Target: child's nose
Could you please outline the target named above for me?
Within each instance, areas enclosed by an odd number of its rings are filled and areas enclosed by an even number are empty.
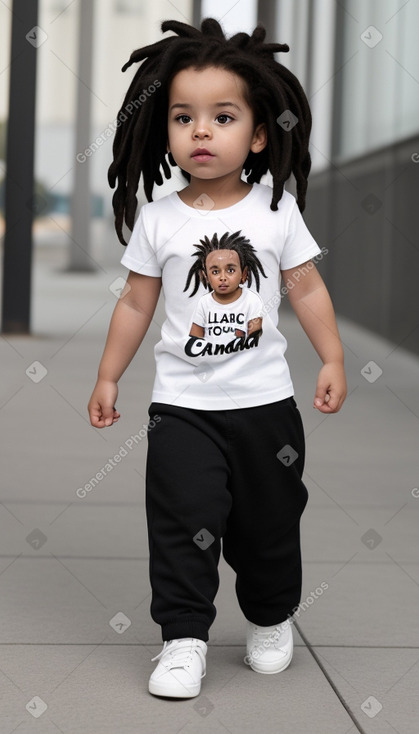
[[[208,126],[203,122],[198,122],[194,130],[193,135],[195,139],[202,139],[209,138],[211,137],[211,133]]]

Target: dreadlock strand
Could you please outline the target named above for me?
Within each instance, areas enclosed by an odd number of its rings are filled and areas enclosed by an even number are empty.
[[[199,39],[201,35],[200,31],[194,27],[179,21],[173,20],[167,20],[162,22],[161,27],[162,32],[172,31],[182,38],[188,38],[192,39],[195,38]],[[165,39],[166,41],[171,39]]]
[[[265,54],[270,56],[275,53],[284,53],[289,52],[290,48],[288,44],[272,43],[264,44],[260,51],[261,54]]]
[[[247,33],[241,32],[236,34],[230,38],[230,43],[235,46],[236,46],[241,49],[246,47],[249,43],[249,36]]]
[[[262,24],[258,23],[254,30],[253,31],[251,37],[250,37],[252,41],[256,44],[261,45],[265,39],[266,35],[266,31]]]
[[[161,50],[167,46],[169,39],[165,38],[157,42],[145,47],[133,51],[128,61],[122,67],[121,71],[125,72],[133,63],[137,63],[144,59],[149,58],[157,57]]]
[[[218,39],[224,43],[226,42],[226,39],[220,24],[218,21],[212,18],[207,18],[202,21],[201,26],[201,30],[203,35],[211,36]]]

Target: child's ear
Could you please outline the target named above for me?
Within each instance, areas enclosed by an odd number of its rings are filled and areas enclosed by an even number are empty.
[[[241,281],[242,284],[246,283],[246,282],[248,278],[248,270],[247,266],[243,269]]]
[[[267,143],[267,129],[265,123],[261,123],[255,129],[250,149],[254,153],[258,153],[262,151],[266,147]]]

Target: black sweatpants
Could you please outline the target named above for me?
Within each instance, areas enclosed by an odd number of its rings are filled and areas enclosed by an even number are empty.
[[[260,626],[276,625],[285,620],[300,603],[301,587],[300,518],[309,496],[301,478],[304,465],[305,445],[302,421],[293,397],[274,403],[250,408],[219,411],[198,410],[152,402],[149,411],[150,419],[157,415],[161,420],[149,423],[146,487],[146,503],[150,556],[150,578],[152,589],[151,614],[154,621],[161,626],[163,640],[192,637],[207,641],[209,629],[217,613],[213,602],[219,585],[218,564],[222,544],[224,558],[236,573],[236,592],[239,605],[246,619]]]

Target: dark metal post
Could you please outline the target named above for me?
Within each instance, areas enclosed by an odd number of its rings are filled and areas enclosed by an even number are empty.
[[[344,40],[345,18],[346,8],[337,2],[336,8],[334,44],[335,42],[334,57],[334,69],[339,70],[334,74],[333,81],[333,109],[332,132],[332,141],[331,150],[332,164],[335,163],[336,158],[341,152],[342,117],[343,95],[342,72],[341,70],[344,64]]]
[[[14,0],[12,10],[13,15],[12,28],[9,113],[7,133],[5,212],[6,228],[4,244],[2,331],[6,333],[15,333],[26,334],[30,332],[31,266],[32,260],[32,232],[33,216],[36,211],[38,203],[34,194],[34,140],[37,48],[45,39],[45,33],[37,27],[38,9],[38,0]]]
[[[72,221],[71,239],[69,249],[69,264],[67,270],[72,271],[90,272],[96,270],[89,255],[91,242],[91,197],[90,182],[91,158],[85,155],[83,163],[77,159],[77,155],[91,145],[92,75],[93,44],[94,24],[94,0],[88,0],[88,2],[80,2],[79,9],[79,29],[77,41],[78,45],[77,96],[75,149],[75,161],[71,216]]]
[[[266,30],[266,38],[268,42],[273,42],[276,30],[277,2],[277,0],[258,0],[257,17],[257,21],[262,23]]]
[[[193,0],[192,15],[192,25],[197,28],[200,28],[201,23],[202,9],[202,4],[201,0]]]

